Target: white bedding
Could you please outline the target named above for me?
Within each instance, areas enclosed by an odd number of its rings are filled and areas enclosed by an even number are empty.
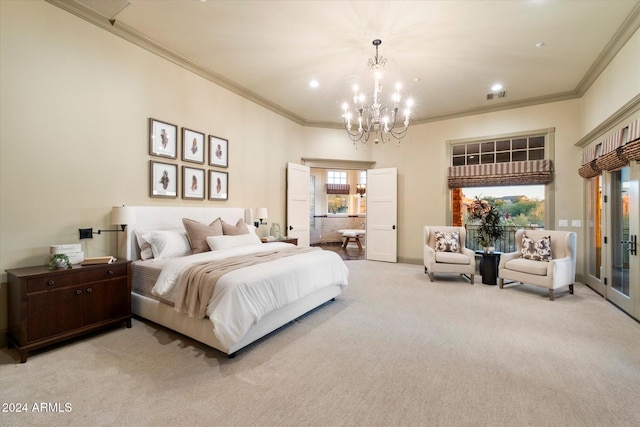
[[[348,270],[344,262],[336,253],[320,249],[244,268],[227,273],[219,279],[207,309],[207,315],[213,325],[215,335],[222,344],[229,347],[240,340],[245,335],[249,328],[267,314],[296,301],[323,287],[337,285],[343,288],[348,285]],[[232,256],[271,251],[278,248],[291,247],[291,244],[276,242],[265,244],[244,246],[195,254],[178,258],[167,262],[152,290],[153,294],[165,300],[175,302],[178,278],[192,263],[219,260]]]

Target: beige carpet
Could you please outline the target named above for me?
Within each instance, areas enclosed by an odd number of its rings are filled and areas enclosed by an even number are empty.
[[[640,426],[640,325],[587,288],[578,284],[574,295],[559,292],[555,302],[548,301],[545,290],[527,286],[499,289],[495,286],[473,285],[458,277],[440,276],[438,282],[430,283],[421,266],[349,260],[350,285],[341,297],[273,334],[232,359],[191,340],[142,321],[134,321],[132,329],[121,328],[31,355],[26,365],[17,363],[17,352],[5,349],[0,352],[0,403],[27,403],[29,413],[0,413],[0,425],[97,426],[102,425],[323,426]],[[70,403],[70,412],[32,413],[34,403]]]

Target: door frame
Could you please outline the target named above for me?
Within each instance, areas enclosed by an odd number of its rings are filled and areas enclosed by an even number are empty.
[[[598,200],[591,200],[591,205],[585,202],[585,226],[584,230],[585,234],[584,254],[584,265],[583,280],[586,285],[605,298],[606,292],[606,287],[604,280],[606,269],[604,252],[606,248],[603,241],[606,233],[605,212],[605,205],[603,199],[605,195],[604,178],[602,174],[596,177],[585,181],[585,200],[593,198],[592,189],[593,180],[598,178],[600,192],[597,196]],[[594,221],[593,227],[599,227],[600,231],[599,236],[600,253],[595,255],[599,258],[600,264],[600,276],[599,278],[591,274],[589,270],[590,258],[592,249],[590,246],[591,242],[589,222],[592,215],[596,217]],[[598,219],[594,212],[589,212],[589,209],[595,209],[596,203],[599,207],[600,211],[599,220],[599,224],[596,220]]]

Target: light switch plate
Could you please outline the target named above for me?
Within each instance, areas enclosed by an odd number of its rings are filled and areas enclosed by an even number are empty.
[[[577,220],[575,219],[571,221],[572,228],[573,227],[581,227],[581,220]]]
[[[568,227],[568,220],[564,219],[560,219],[558,222],[559,227]]]

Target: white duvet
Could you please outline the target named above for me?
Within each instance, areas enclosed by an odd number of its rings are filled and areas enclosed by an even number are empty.
[[[338,285],[344,288],[348,283],[348,270],[344,262],[335,252],[319,250],[278,259],[270,262],[243,268],[225,274],[218,281],[206,312],[213,325],[215,335],[222,345],[229,347],[240,340],[252,326],[267,314],[298,300],[324,287]],[[275,243],[252,245],[201,253],[173,259],[164,266],[152,291],[153,294],[174,303],[176,297],[178,278],[190,265],[197,262],[221,260],[228,257],[268,251],[292,245],[276,242]]]

